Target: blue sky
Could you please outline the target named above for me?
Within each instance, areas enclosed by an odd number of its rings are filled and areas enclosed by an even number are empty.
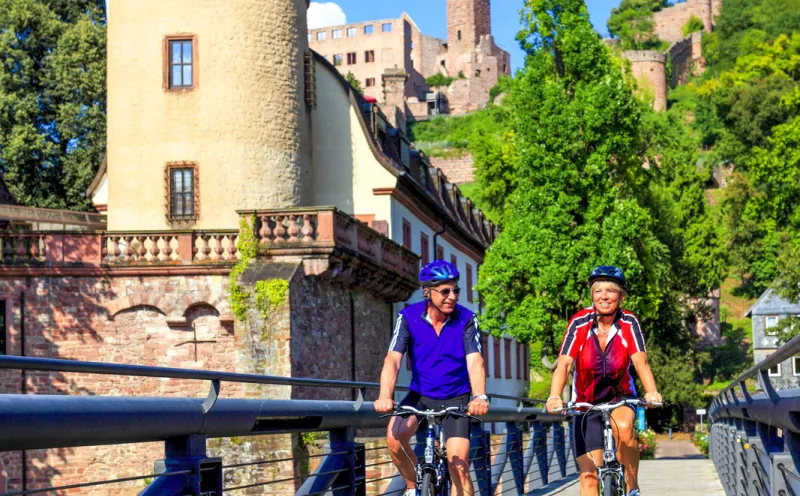
[[[316,0],[321,2],[332,1],[339,5],[345,13],[348,23],[382,19],[396,18],[405,10],[414,20],[424,33],[444,39],[446,38],[446,0],[405,0],[398,2],[375,0],[370,1],[360,0]],[[522,0],[492,0],[492,29],[497,43],[511,53],[513,68],[518,68],[524,63],[524,56],[514,38],[519,28],[519,10],[523,4]],[[591,19],[595,27],[603,36],[607,36],[606,21],[612,8],[619,5],[620,0],[588,0]]]

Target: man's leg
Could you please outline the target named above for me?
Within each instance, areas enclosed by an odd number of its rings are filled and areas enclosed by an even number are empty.
[[[638,481],[639,455],[638,441],[637,441],[633,427],[635,419],[635,412],[630,407],[620,407],[612,412],[612,425],[617,442],[618,450],[618,459],[625,467],[625,475],[628,491],[639,489]]]
[[[392,417],[387,430],[387,442],[390,455],[398,470],[405,480],[407,489],[414,489],[416,486],[416,472],[417,458],[410,444],[410,439],[416,432],[418,425],[418,420],[413,416],[404,419],[399,417]]]
[[[454,496],[473,496],[473,486],[470,474],[470,463],[469,459],[470,449],[470,439],[461,437],[450,437],[446,442],[449,470]]]

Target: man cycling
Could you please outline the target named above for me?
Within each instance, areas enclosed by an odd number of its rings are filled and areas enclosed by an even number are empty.
[[[437,260],[423,266],[419,278],[423,288],[423,300],[407,307],[399,313],[381,375],[380,397],[373,405],[378,413],[388,413],[394,410],[393,394],[403,355],[408,351],[412,370],[412,378],[407,396],[399,403],[421,409],[438,409],[443,406],[465,406],[471,415],[485,415],[489,407],[485,389],[485,375],[477,317],[471,311],[456,303],[461,289],[457,285],[459,274],[457,267],[445,261]],[[468,418],[447,417],[442,423],[452,487],[456,496],[472,496],[473,488],[469,473],[470,422]],[[406,482],[407,490],[404,496],[414,496],[415,489],[417,457],[410,445],[410,440],[419,427],[418,419],[412,416],[406,418],[392,417],[387,430],[387,441],[391,457]]]

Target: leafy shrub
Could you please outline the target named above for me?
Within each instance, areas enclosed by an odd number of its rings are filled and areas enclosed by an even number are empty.
[[[647,429],[648,430],[641,431],[637,433],[637,439],[639,444],[640,460],[650,460],[655,458],[656,446],[657,448],[656,434],[653,430]]]
[[[694,432],[691,437],[691,441],[701,452],[704,456],[708,457],[709,450],[708,445],[708,432]]]
[[[451,85],[454,79],[454,78],[446,76],[440,73],[436,73],[436,74],[425,79],[426,84],[430,87],[447,87]]]

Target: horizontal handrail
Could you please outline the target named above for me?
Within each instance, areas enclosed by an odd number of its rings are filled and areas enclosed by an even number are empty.
[[[754,376],[760,372],[772,368],[781,363],[791,358],[800,352],[800,334],[786,343],[762,361],[741,374],[718,394],[722,395],[725,392],[731,390],[741,383]]]
[[[228,382],[273,385],[380,390],[380,383],[277,376],[176,368],[96,362],[92,362],[47,358],[10,356],[0,356],[0,369],[24,370],[96,374],[101,375],[117,375],[210,381],[215,382]],[[522,403],[545,403],[541,400],[498,394],[486,394],[491,398],[512,400]],[[396,391],[408,391],[408,386],[395,386]]]

